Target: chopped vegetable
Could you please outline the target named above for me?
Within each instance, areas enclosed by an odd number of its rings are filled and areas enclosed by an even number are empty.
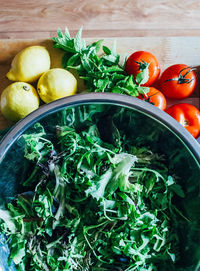
[[[88,112],[86,108],[69,109],[58,119],[60,124],[51,129],[51,140],[41,124],[37,123],[35,127],[35,132],[23,136],[25,143],[25,156],[31,166],[23,183],[24,189],[14,200],[7,205],[7,210],[2,211],[0,229],[7,236],[10,249],[10,257],[17,266],[18,270],[95,271],[114,270],[135,271],[176,270],[174,264],[179,258],[180,241],[175,228],[181,220],[187,219],[174,204],[175,198],[184,198],[184,191],[176,182],[176,177],[169,175],[168,162],[162,155],[156,154],[144,146],[138,147],[133,138],[127,136],[123,128],[119,128],[120,116],[123,112],[116,112],[112,118],[107,112],[101,118],[95,110]],[[77,119],[81,122],[77,127]]]

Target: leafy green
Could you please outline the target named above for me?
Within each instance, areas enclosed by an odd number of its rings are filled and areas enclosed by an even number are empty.
[[[180,256],[179,251],[181,244],[176,231],[179,221],[188,221],[188,219],[174,204],[175,198],[184,197],[184,191],[176,182],[176,178],[171,176],[164,157],[154,154],[146,146],[138,147],[135,142],[129,139],[123,129],[119,129],[114,119],[100,117],[95,109],[88,112],[77,108],[67,110],[59,120],[59,124],[51,129],[51,140],[41,124],[37,123],[35,127],[35,132],[23,136],[25,143],[25,157],[33,165],[23,184],[25,190],[20,194],[16,195],[15,199],[7,205],[7,210],[0,210],[1,221],[0,225],[1,231],[9,238],[10,255],[19,270],[93,271],[114,270],[135,271],[175,270],[175,264]],[[103,133],[107,131],[112,134],[112,141]],[[81,125],[76,126],[76,118],[78,118]],[[70,121],[70,125],[66,125],[66,117]]]
[[[64,34],[59,28],[57,36],[51,39],[54,41],[54,47],[59,48],[65,51],[66,53],[63,58],[62,64],[64,68],[69,69],[75,69],[78,73],[82,79],[84,79],[88,88],[88,91],[93,92],[111,92],[129,95],[132,96],[138,96],[140,93],[145,94],[150,90],[146,87],[141,87],[140,85],[148,81],[148,67],[138,74],[137,78],[133,78],[133,76],[125,73],[124,68],[124,62],[122,65],[120,59],[120,55],[116,51],[116,45],[115,41],[111,49],[106,46],[102,46],[102,40],[86,45],[85,40],[81,38],[82,29],[80,29],[75,38],[71,38],[67,27]],[[98,53],[102,47],[103,54],[98,54]]]
[[[144,70],[143,68],[141,72],[137,74],[136,78],[136,82],[140,85],[144,84],[148,81],[149,77],[149,64],[145,65],[145,66]]]

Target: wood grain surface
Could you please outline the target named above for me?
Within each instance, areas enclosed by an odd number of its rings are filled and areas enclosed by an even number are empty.
[[[144,50],[151,51],[157,58],[161,66],[162,71],[168,66],[177,63],[183,63],[187,64],[191,66],[197,67],[198,76],[200,78],[198,68],[200,61],[200,37],[144,37],[138,38],[117,38],[117,47],[118,53],[122,56],[126,54],[130,54],[134,51],[139,50]],[[44,45],[49,50],[51,59],[51,68],[61,67],[61,60],[63,53],[58,49],[53,49],[51,40],[10,40],[6,39],[4,40],[0,40],[0,94],[4,88],[8,86],[11,82],[6,78],[6,74],[10,68],[10,64],[14,56],[21,50],[29,45],[38,44]],[[168,105],[170,105],[179,102],[187,102],[192,104],[200,108],[199,100],[199,96],[200,90],[198,85],[194,94],[190,97],[182,101],[178,101],[168,100]],[[0,112],[0,129],[8,127],[11,123],[5,120]],[[112,46],[114,38],[104,38],[104,44],[108,46]],[[87,44],[95,40],[87,38]],[[79,87],[80,92],[83,86],[80,82]]]
[[[98,1],[94,0],[9,0],[0,0],[0,38],[9,38],[11,39],[18,38],[22,39],[27,38],[48,38],[55,34],[58,27],[64,29],[66,25],[71,30],[73,34],[83,25],[84,37],[123,37],[146,36],[200,36],[200,0],[105,0]]]

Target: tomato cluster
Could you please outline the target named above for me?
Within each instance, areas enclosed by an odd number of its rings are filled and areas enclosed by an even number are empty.
[[[149,87],[149,91],[145,94],[140,94],[137,98],[141,99],[152,104],[157,107],[163,110],[174,118],[182,125],[196,138],[200,135],[200,111],[194,106],[190,104],[184,103],[179,103],[167,108],[167,102],[166,98],[175,99],[183,99],[189,97],[194,91],[196,87],[197,83],[197,77],[194,69],[184,64],[179,64],[173,65],[169,67],[160,75],[160,67],[159,63],[154,55],[149,52],[143,51],[137,51],[129,56],[126,62],[125,66],[125,70],[128,74],[132,74],[137,84],[137,75],[142,72],[147,72],[148,76],[146,82],[140,85],[142,86]],[[151,85],[155,84],[159,86],[159,90]]]

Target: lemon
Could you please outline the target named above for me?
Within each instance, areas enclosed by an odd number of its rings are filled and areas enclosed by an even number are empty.
[[[15,82],[10,85],[5,89],[4,90],[1,95],[0,105],[1,111],[5,118],[12,121],[17,121],[30,113],[35,110],[39,107],[39,98],[37,92],[33,86],[27,83],[21,82]]]
[[[44,73],[40,78],[38,82],[37,89],[41,99],[46,103],[48,103],[61,98],[75,94],[77,90],[77,81],[75,77],[68,71],[60,68],[54,68],[56,69],[51,69]]]
[[[48,41],[45,41],[44,45],[47,49],[50,55],[51,63],[51,69],[56,68],[64,68],[62,64],[62,60],[66,52],[65,51],[58,48],[54,48],[52,45],[52,42]],[[87,87],[83,79],[81,79],[78,73],[75,69],[69,69],[69,72],[73,74],[77,81],[77,93],[82,93],[87,91]]]
[[[47,50],[44,46],[29,46],[18,53],[14,58],[11,64],[11,68],[9,72],[7,74],[8,79],[12,81],[33,82],[37,80],[42,74],[50,68],[50,58],[49,54]]]

